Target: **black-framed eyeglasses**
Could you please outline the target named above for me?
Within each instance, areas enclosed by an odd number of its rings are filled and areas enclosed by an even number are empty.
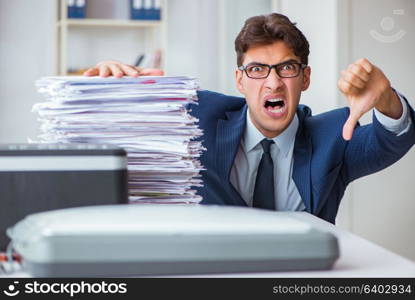
[[[296,61],[288,61],[273,65],[271,65],[253,62],[246,65],[238,67],[239,70],[244,71],[249,78],[258,79],[268,78],[272,68],[275,68],[276,72],[280,78],[290,78],[297,77],[299,74],[301,69],[303,69],[308,66],[304,63],[300,63]]]

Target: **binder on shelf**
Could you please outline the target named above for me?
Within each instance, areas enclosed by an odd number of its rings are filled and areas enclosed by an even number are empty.
[[[77,13],[76,12],[75,0],[68,0],[66,1],[67,5],[67,17],[70,18],[75,18]]]
[[[67,4],[68,18],[85,18],[86,12],[86,0],[67,0]]]
[[[160,0],[130,0],[130,15],[131,19],[136,20],[160,20],[161,18],[161,7]]]
[[[144,19],[147,20],[152,20],[153,18],[153,1],[151,0],[143,0],[144,14]]]
[[[161,5],[160,0],[153,0],[153,19],[156,20],[161,20]]]
[[[130,0],[130,15],[131,19],[136,20],[141,20],[145,19],[145,13],[143,4],[143,0]]]
[[[85,18],[86,14],[86,0],[76,0],[76,4],[77,16],[79,18]]]

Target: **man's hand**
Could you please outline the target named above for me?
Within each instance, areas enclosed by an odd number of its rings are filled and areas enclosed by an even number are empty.
[[[134,77],[143,76],[160,76],[165,75],[163,71],[159,69],[145,69],[126,64],[116,61],[104,61],[99,63],[95,66],[91,68],[84,72],[83,76],[97,76],[104,77],[113,76],[117,78],[120,78],[126,75]]]
[[[346,97],[349,103],[350,109],[350,115],[343,128],[343,138],[349,141],[352,137],[353,131],[359,119],[367,112],[373,108],[375,108],[387,116],[396,119],[401,117],[403,110],[402,104],[396,94],[392,89],[389,81],[381,70],[367,60],[363,58],[348,66],[347,70],[342,70],[340,79],[338,81],[338,88]]]

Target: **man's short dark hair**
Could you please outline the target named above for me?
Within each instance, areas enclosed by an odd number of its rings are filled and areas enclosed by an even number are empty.
[[[237,54],[237,63],[238,67],[242,65],[245,53],[253,46],[268,45],[280,40],[293,50],[294,54],[300,58],[302,63],[308,64],[309,44],[302,32],[296,27],[296,23],[292,23],[289,18],[281,14],[276,13],[272,13],[267,15],[254,16],[246,20],[243,27],[235,40],[235,50]]]

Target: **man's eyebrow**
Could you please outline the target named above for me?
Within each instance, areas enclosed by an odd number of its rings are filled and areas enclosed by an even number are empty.
[[[292,63],[301,63],[295,59],[289,59],[280,63],[277,64]]]
[[[269,65],[267,64],[255,61],[254,61],[252,62],[251,62],[245,65],[254,65],[252,64],[259,65]]]
[[[288,63],[301,63],[295,59],[289,59],[287,60],[286,60],[276,64],[277,65]],[[246,66],[255,65],[270,65],[265,63],[254,61],[252,62],[251,62],[247,64],[246,65]]]

